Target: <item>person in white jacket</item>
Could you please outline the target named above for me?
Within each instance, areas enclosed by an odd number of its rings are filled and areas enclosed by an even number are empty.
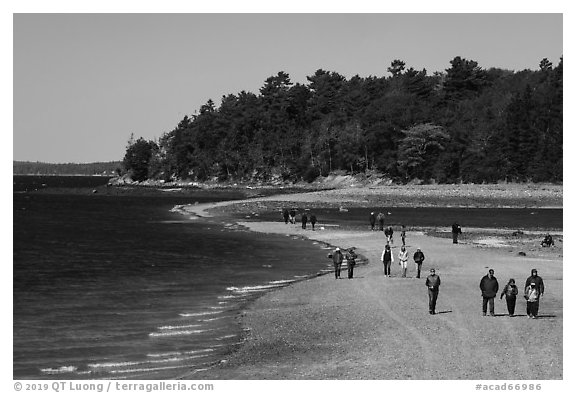
[[[390,275],[391,265],[394,260],[390,247],[388,244],[386,244],[381,257],[381,261],[383,262],[384,266],[384,273],[385,277],[390,277]]]
[[[409,257],[408,256],[408,252],[405,247],[406,246],[402,245],[398,255],[399,261],[399,265],[401,266],[402,272],[402,277],[406,278],[407,270],[407,265]]]

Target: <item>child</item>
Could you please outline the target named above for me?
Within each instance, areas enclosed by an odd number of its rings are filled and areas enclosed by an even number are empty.
[[[538,289],[535,283],[531,283],[525,290],[525,296],[524,296],[527,301],[527,316],[530,318],[536,318],[538,313],[539,303],[539,298],[540,294]]]
[[[509,317],[513,317],[514,315],[516,301],[516,297],[518,293],[518,290],[514,279],[510,278],[509,282],[505,286],[500,296],[501,300],[505,294],[506,300]]]

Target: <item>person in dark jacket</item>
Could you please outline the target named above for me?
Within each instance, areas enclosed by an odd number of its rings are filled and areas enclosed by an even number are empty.
[[[482,308],[483,315],[486,316],[487,312],[488,305],[489,303],[489,311],[491,316],[495,316],[494,309],[494,299],[497,295],[499,289],[499,285],[494,273],[494,269],[489,269],[488,274],[481,279],[480,283],[480,287],[483,299]]]
[[[514,279],[510,278],[508,283],[505,286],[500,296],[500,300],[506,295],[506,300],[508,312],[510,317],[514,316],[515,307],[516,303],[516,298],[518,294],[518,290]]]
[[[341,273],[341,267],[343,260],[344,257],[339,247],[338,249],[338,246],[332,256],[334,266],[335,270],[335,278],[339,280]]]
[[[301,217],[301,219],[302,229],[306,229],[307,221],[308,221],[308,217],[306,213],[303,213]]]
[[[405,225],[402,225],[401,231],[401,235],[402,245],[404,246],[407,244],[405,243],[406,237],[406,229]]]
[[[375,229],[376,217],[374,212],[371,212],[369,217],[369,221],[371,226],[371,230],[374,231]]]
[[[313,214],[310,216],[310,220],[312,227],[313,232],[315,229],[315,225],[317,221],[317,219],[316,215]]]
[[[527,301],[527,313],[528,317],[536,318],[538,314],[539,306],[539,299],[543,296],[544,292],[544,286],[542,278],[538,274],[537,269],[532,269],[531,274],[526,280],[524,293]]]
[[[554,241],[552,237],[548,232],[541,243],[541,247],[550,247],[554,245]]]
[[[435,268],[430,269],[430,274],[427,278],[425,283],[428,289],[429,301],[429,313],[432,315],[436,314],[435,308],[439,292],[439,288],[441,281],[439,276],[435,274]]]
[[[458,242],[458,235],[462,233],[460,225],[458,223],[454,223],[452,226],[452,232],[453,240],[453,244],[457,244]]]
[[[386,244],[381,256],[381,261],[383,262],[384,268],[384,273],[385,277],[390,277],[391,271],[391,265],[394,259],[391,250],[390,245]]]
[[[380,231],[384,231],[384,223],[385,217],[383,213],[381,211],[377,216],[377,220],[379,224],[379,229]]]
[[[289,218],[289,212],[287,208],[284,208],[282,213],[283,215],[283,217],[285,224],[288,224]]]
[[[393,228],[392,226],[388,226],[384,231],[387,241],[388,244],[393,244]]]
[[[355,267],[357,255],[354,250],[356,249],[352,246],[351,248],[347,250],[346,258],[347,262],[348,279],[352,279],[353,277],[354,265]]]
[[[417,274],[416,278],[420,278],[420,275],[422,264],[425,258],[424,254],[419,247],[414,254],[413,258],[415,262],[417,265]]]

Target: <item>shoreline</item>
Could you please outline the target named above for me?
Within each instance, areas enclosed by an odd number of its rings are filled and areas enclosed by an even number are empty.
[[[331,274],[320,275],[267,293],[254,301],[241,313],[242,326],[250,330],[243,345],[220,363],[207,370],[184,376],[193,379],[484,379],[562,379],[562,255],[553,254],[522,257],[493,244],[479,245],[472,242],[456,245],[451,245],[451,239],[430,236],[412,231],[408,233],[407,245],[411,256],[416,245],[422,248],[428,256],[423,268],[423,278],[432,264],[447,283],[443,285],[439,305],[454,297],[449,308],[430,318],[426,311],[426,295],[422,279],[398,277],[398,266],[392,266],[393,278],[383,279],[379,258],[382,236],[379,232],[345,230],[334,228],[314,232],[280,222],[250,222],[237,220],[237,224],[256,232],[297,235],[343,248],[355,246],[368,263],[355,268],[355,279],[334,280]],[[531,371],[527,365],[538,356],[522,343],[529,339],[522,327],[526,318],[479,318],[477,283],[486,270],[487,259],[497,272],[502,288],[510,275],[520,284],[528,274],[531,266],[537,266],[546,280],[548,297],[541,310],[548,315],[532,326],[530,332],[545,342],[550,349],[543,354],[547,360]],[[277,195],[263,198],[178,206],[179,212],[198,217],[215,218],[228,216],[230,207],[245,209],[250,202],[281,201],[309,201],[318,197],[316,193]],[[477,330],[486,333],[491,320],[499,327],[497,337],[505,350],[525,358],[520,368],[507,372],[499,367],[500,358],[483,347],[485,338]],[[461,341],[462,348],[480,351],[480,358],[472,362],[467,352],[453,345],[454,336]],[[427,347],[442,353],[442,361],[433,361]],[[342,334],[351,327],[368,337]],[[393,362],[382,355],[390,350],[396,355]],[[408,277],[414,275],[414,263],[409,259]],[[424,354],[405,348],[415,343]],[[385,363],[392,374],[382,375],[381,367]],[[517,308],[520,315],[524,306],[524,300],[519,298]],[[505,311],[505,306],[497,302],[497,314]],[[380,324],[387,324],[390,335],[381,331]],[[518,330],[519,338],[506,330]],[[329,202],[339,204],[343,199],[337,198]],[[471,264],[462,265],[462,260],[468,260]],[[441,334],[432,340],[431,333]],[[395,255],[398,251],[397,243],[393,249]],[[341,296],[349,292],[355,296]],[[439,333],[445,328],[449,334]],[[374,352],[374,348],[380,348],[382,352]],[[379,318],[380,312],[388,318]]]

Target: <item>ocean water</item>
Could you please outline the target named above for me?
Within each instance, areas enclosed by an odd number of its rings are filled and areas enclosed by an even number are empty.
[[[239,192],[191,192],[177,197],[173,193],[122,189],[119,193],[90,192],[108,182],[108,178],[14,176],[13,309],[13,378],[18,379],[163,379],[177,378],[214,365],[242,344],[245,334],[240,323],[242,310],[256,297],[294,282],[330,272],[331,262],[327,257],[328,245],[292,236],[254,234],[230,222],[195,220],[172,211],[175,205],[243,198]],[[368,230],[368,215],[371,210],[386,212],[386,225],[449,227],[453,221],[459,221],[465,231],[467,226],[545,230],[562,229],[562,209],[371,208],[346,210],[320,209],[314,211],[319,220],[318,226],[336,226]],[[248,218],[252,220],[280,220],[279,213],[275,211]],[[46,188],[60,191],[46,194]]]
[[[175,205],[208,201],[241,198],[241,194],[227,193],[221,194],[191,193],[181,197],[125,194],[121,196],[71,192],[45,193],[21,192],[26,189],[80,186],[91,188],[105,183],[108,179],[40,178],[14,176],[13,331],[13,378],[18,379],[164,379],[175,378],[214,365],[241,344],[245,334],[240,323],[242,309],[253,299],[263,293],[328,271],[330,265],[325,244],[307,241],[295,236],[257,235],[233,224],[196,220],[171,211]]]
[[[309,215],[313,212],[317,217],[319,226],[341,227],[347,229],[362,230],[370,229],[369,218],[370,212],[373,211],[377,214],[382,211],[385,215],[385,226],[393,226],[394,230],[399,234],[402,225],[408,227],[423,227],[436,228],[442,230],[451,230],[452,223],[459,222],[464,232],[468,228],[490,228],[515,230],[548,231],[563,230],[563,208],[476,208],[444,207],[367,207],[365,208],[351,208],[342,210],[331,208],[321,208],[305,212]],[[278,220],[278,212],[266,212],[250,219],[266,221]],[[299,220],[304,209],[300,208],[296,219]],[[242,215],[236,215],[237,219],[242,219]]]

